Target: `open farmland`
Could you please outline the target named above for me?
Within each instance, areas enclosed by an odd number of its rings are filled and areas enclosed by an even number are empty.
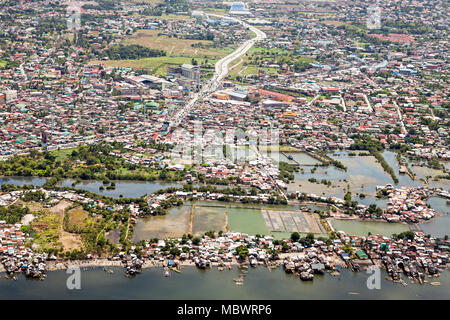
[[[210,56],[224,56],[225,54],[220,51],[213,48],[208,49],[194,47],[193,45],[207,46],[211,46],[214,42],[206,40],[198,40],[184,39],[169,37],[165,35],[161,35],[161,30],[138,30],[135,34],[125,39],[122,44],[126,45],[135,44],[140,45],[154,49],[158,49],[165,50],[169,56],[175,54],[178,56],[201,57]]]

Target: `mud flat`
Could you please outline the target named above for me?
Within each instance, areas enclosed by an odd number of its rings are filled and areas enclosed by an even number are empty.
[[[192,234],[201,234],[206,232],[210,230],[221,231],[226,231],[226,208],[220,207],[210,207],[194,206],[193,227]]]
[[[154,216],[138,219],[135,228],[133,235],[133,242],[155,238],[163,239],[180,237],[184,234],[190,233],[189,232],[191,209],[191,205],[184,205],[177,208],[172,208],[167,215],[161,216]]]
[[[60,262],[56,261],[47,262],[46,267],[47,271],[65,270],[71,267],[87,268],[100,267],[121,267],[122,265],[121,261],[115,261],[104,259],[96,259],[92,260],[77,260]]]

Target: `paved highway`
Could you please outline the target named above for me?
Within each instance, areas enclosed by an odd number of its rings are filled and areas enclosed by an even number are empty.
[[[232,53],[218,61],[215,65],[215,73],[209,81],[203,85],[199,92],[193,94],[190,101],[175,115],[169,125],[169,129],[177,127],[187,114],[192,107],[200,98],[204,98],[216,90],[229,71],[228,66],[234,60],[244,55],[256,42],[266,38],[266,34],[255,27],[251,26],[240,20],[232,17],[208,14],[215,17],[232,19],[247,27],[256,34],[256,37],[246,41],[242,44]],[[122,139],[132,139],[133,135],[126,134],[121,136],[107,137],[104,139],[96,139],[88,138],[84,140],[76,142],[72,142],[67,144],[53,145],[48,146],[48,150],[64,149],[76,147],[81,144],[90,144],[98,142],[102,140],[110,141],[114,141]],[[5,155],[0,157],[0,161],[7,159],[14,155]],[[23,63],[20,67],[22,73],[26,78],[26,74],[23,68]],[[28,154],[25,152],[21,154]]]
[[[169,125],[169,129],[177,127],[186,116],[192,107],[200,98],[204,98],[216,90],[228,73],[230,63],[244,55],[256,42],[266,38],[266,34],[262,31],[234,17],[224,16],[213,14],[208,14],[208,16],[231,19],[239,23],[248,28],[257,35],[253,38],[246,41],[238,47],[235,51],[216,62],[215,67],[215,72],[212,78],[206,83],[202,87],[198,93],[194,93],[191,99],[173,118]]]

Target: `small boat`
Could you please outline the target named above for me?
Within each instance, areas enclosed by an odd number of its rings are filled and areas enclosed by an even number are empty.
[[[172,268],[174,269],[170,269],[178,273],[181,273],[181,271],[175,268]]]
[[[353,295],[358,295],[361,293],[357,292],[348,292],[348,294]]]
[[[438,286],[440,285],[440,282],[431,282],[431,285]]]
[[[164,267],[164,274],[163,272],[164,276],[165,277],[169,277],[171,275],[170,270],[169,268],[168,270],[167,266],[165,269]]]
[[[309,272],[301,272],[300,275],[300,279],[303,281],[312,281],[314,277],[314,275]]]
[[[287,156],[288,160],[293,160],[293,156],[291,155],[289,155]]]

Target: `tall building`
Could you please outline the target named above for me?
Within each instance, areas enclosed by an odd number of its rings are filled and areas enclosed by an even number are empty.
[[[196,66],[189,64],[184,64],[181,66],[182,76],[195,81],[198,83],[200,83],[200,68],[197,66]]]

